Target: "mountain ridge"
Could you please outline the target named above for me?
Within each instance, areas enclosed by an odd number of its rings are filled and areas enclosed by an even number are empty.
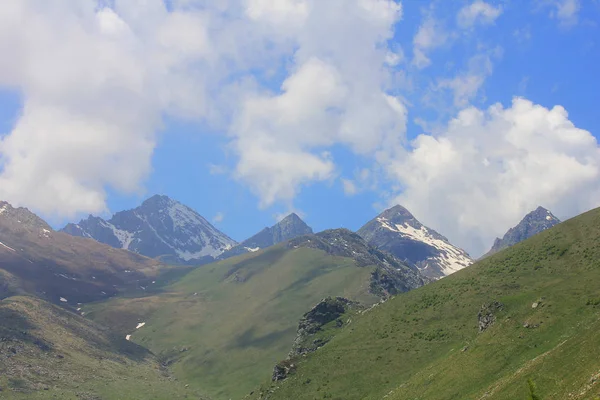
[[[7,202],[0,202],[0,298],[21,294],[35,295],[53,303],[74,306],[78,303],[102,300],[127,290],[138,290],[151,284],[163,271],[173,269],[153,259],[121,249],[117,249],[88,238],[75,237],[59,231],[54,231],[44,220],[25,208],[15,208]]]

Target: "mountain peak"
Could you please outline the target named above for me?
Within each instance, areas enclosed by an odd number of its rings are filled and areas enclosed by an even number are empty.
[[[397,205],[380,214],[357,231],[368,243],[388,252],[412,266],[418,267],[422,273],[430,278],[438,279],[463,268],[471,264],[473,260],[465,251],[453,245],[443,236],[434,230],[423,225],[404,207]]]
[[[227,251],[222,254],[218,259],[223,259],[239,255],[250,252],[254,252],[303,235],[312,234],[313,230],[295,213],[291,213],[274,225],[266,228]]]
[[[529,219],[542,220],[552,221],[554,220],[560,222],[549,210],[541,206],[538,206],[535,210],[529,213],[525,216],[524,220],[531,220]]]
[[[561,222],[558,218],[554,216],[551,212],[542,206],[538,206],[536,209],[530,212],[515,226],[509,229],[503,237],[502,239],[496,238],[492,247],[483,257],[489,256],[505,248],[510,247],[526,239],[554,226]]]
[[[408,221],[413,221],[419,223],[416,219],[413,214],[404,207],[400,205],[397,205],[385,210],[380,214],[379,214],[378,218],[386,219],[395,224],[398,223],[402,223]]]
[[[91,216],[77,225],[69,224],[63,230],[67,233],[77,236],[89,237],[118,248],[122,248],[151,257],[163,257],[170,262],[190,264],[200,264],[212,261],[216,257],[236,244],[232,239],[218,230],[203,217],[191,208],[165,195],[155,195],[145,200],[138,208],[117,212],[110,220],[106,221],[101,218]]]
[[[155,194],[142,202],[140,208],[154,207],[159,208],[167,208],[175,204],[182,204],[178,202],[165,195]]]

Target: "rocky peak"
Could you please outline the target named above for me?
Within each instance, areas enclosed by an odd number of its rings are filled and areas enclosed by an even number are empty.
[[[404,207],[397,205],[386,210],[359,229],[357,233],[370,244],[392,254],[399,259],[404,261],[409,265],[417,267],[427,277],[438,279],[470,265],[473,261],[465,251],[451,244],[448,239],[434,230],[423,225]]]
[[[161,257],[167,262],[189,264],[200,264],[212,261],[218,256],[235,245],[234,241],[210,224],[205,218],[189,207],[164,195],[155,195],[146,200],[137,208],[118,212],[108,221],[98,217],[91,216],[77,224],[69,224],[62,231],[77,236],[89,237],[101,242],[118,248],[122,248],[151,257]]]
[[[280,221],[271,227],[266,227],[258,233],[247,239],[218,257],[220,260],[250,252],[254,252],[303,235],[312,234],[313,230],[295,213],[291,213]]]
[[[393,224],[402,224],[408,222],[412,224],[416,224],[420,225],[420,223],[407,209],[400,205],[396,205],[382,212],[378,217],[386,220]]]
[[[553,215],[550,211],[543,207],[539,206],[533,211],[529,213],[515,226],[509,229],[503,237],[502,239],[496,238],[492,247],[483,257],[489,256],[501,250],[512,246],[560,223],[561,221]]]

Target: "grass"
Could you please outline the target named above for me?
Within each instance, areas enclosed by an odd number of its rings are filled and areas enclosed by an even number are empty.
[[[152,354],[145,349],[114,335],[107,330],[79,316],[39,299],[28,297],[11,297],[0,302],[0,398],[10,400],[64,399],[91,400],[145,399],[164,400],[169,399],[200,398],[198,394],[172,379],[160,365]]]
[[[568,221],[437,282],[398,296],[357,317],[321,349],[297,361],[295,373],[285,380],[274,384],[266,379],[247,399],[345,399],[384,399],[388,400],[413,399],[596,399],[600,394],[600,266],[600,210],[594,210]],[[478,313],[482,305],[499,301],[505,306],[496,313],[496,323],[480,334],[478,327]]]
[[[353,259],[331,256],[320,250],[305,248],[290,249],[280,245],[255,253],[249,254],[201,267],[191,272],[177,282],[165,288],[163,293],[138,299],[120,298],[83,307],[90,318],[113,327],[123,335],[133,333],[132,340],[150,349],[169,365],[175,376],[214,399],[241,398],[258,383],[271,376],[274,365],[286,357],[291,348],[299,320],[305,312],[327,295],[342,296],[369,304],[376,302],[380,299],[369,292],[372,267],[358,267]],[[135,327],[138,322],[146,322],[145,326],[136,331]]]

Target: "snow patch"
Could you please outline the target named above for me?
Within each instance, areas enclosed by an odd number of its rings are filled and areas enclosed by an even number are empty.
[[[0,214],[4,213],[8,208],[8,204],[4,204],[0,209]]]
[[[407,236],[416,241],[422,242],[440,250],[440,255],[435,257],[431,257],[424,261],[420,267],[422,269],[426,269],[434,263],[440,265],[443,275],[448,275],[468,266],[474,261],[462,250],[443,240],[437,238],[431,233],[427,227],[421,225],[418,229],[408,223],[391,225],[385,217],[378,217],[377,220],[383,228]]]
[[[0,245],[14,252],[16,252],[16,250],[11,247],[10,247],[5,244],[1,242],[0,241]]]
[[[144,322],[140,322],[142,323],[138,323],[136,327],[136,330],[141,328],[147,324]]]
[[[552,217],[549,215],[547,215],[546,218],[546,220],[550,221],[551,219],[552,221]]]
[[[128,336],[127,334],[125,338],[128,342],[129,341],[132,335],[130,334]]]
[[[62,297],[60,297],[60,301],[63,302],[68,302],[68,300],[66,298]]]
[[[260,248],[260,247],[251,248],[249,247],[244,247],[247,251],[251,252],[255,252],[261,249]]]

